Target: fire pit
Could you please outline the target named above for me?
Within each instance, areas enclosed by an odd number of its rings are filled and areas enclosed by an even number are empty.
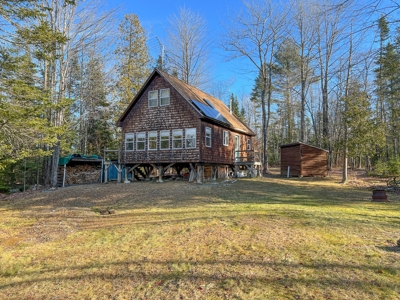
[[[372,202],[388,202],[387,195],[386,196],[386,191],[382,189],[375,189],[377,190],[373,190],[372,197]]]

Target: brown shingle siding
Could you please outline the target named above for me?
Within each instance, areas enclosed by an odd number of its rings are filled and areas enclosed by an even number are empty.
[[[200,122],[198,114],[191,107],[187,105],[186,100],[167,82],[161,76],[157,75],[143,92],[140,98],[136,100],[134,108],[129,111],[122,124],[122,132],[124,137],[126,133],[135,133],[135,143],[133,152],[126,152],[125,158],[125,162],[165,162],[177,160],[188,161],[199,160],[199,128]],[[185,128],[196,128],[196,140],[197,148],[193,149],[172,149],[172,138],[170,135],[170,150],[160,149],[160,131],[169,129],[171,136],[174,129],[183,129],[183,146],[184,148]],[[154,90],[158,90],[170,88],[170,105],[162,106],[148,107],[148,92]],[[136,151],[136,133],[146,132],[146,151]],[[158,135],[157,140],[157,151],[147,150],[148,142],[148,132],[157,131]]]
[[[235,135],[239,135],[241,140],[241,150],[247,150],[247,140],[254,134],[234,116],[229,114],[229,111],[222,102],[198,90],[163,72],[155,71],[121,117],[117,123],[122,127],[123,141],[123,148],[125,144],[125,133],[134,133],[134,151],[123,151],[123,162],[127,164],[146,163],[194,162],[208,164],[233,164]],[[195,106],[191,104],[191,97],[207,97],[218,109],[223,111],[233,126],[229,128],[225,127],[206,119]],[[196,149],[185,149],[185,133],[188,128],[196,128]],[[173,129],[183,129],[183,149],[172,149],[172,133]],[[160,133],[160,132],[167,129],[170,133],[170,149],[160,149]],[[148,132],[157,131],[157,150],[148,150]],[[170,105],[160,106],[160,90],[170,88]],[[146,133],[145,151],[136,151],[137,133]],[[158,105],[154,107],[148,107],[148,92],[158,90]],[[205,127],[210,127],[212,132],[211,141],[211,147],[205,147]],[[223,146],[223,130],[229,131],[229,146]]]

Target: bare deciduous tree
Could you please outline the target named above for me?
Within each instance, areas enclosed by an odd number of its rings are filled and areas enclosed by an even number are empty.
[[[58,141],[53,148],[51,162],[47,167],[51,186],[55,187],[57,184],[58,162],[60,154],[60,144],[65,127],[65,116],[69,104],[66,100],[66,91],[69,77],[72,58],[74,54],[79,53],[92,44],[97,43],[108,34],[111,28],[108,21],[113,12],[100,13],[101,6],[96,5],[95,1],[84,2],[78,1],[46,0],[42,5],[48,8],[43,16],[40,23],[48,24],[53,32],[57,32],[65,38],[64,42],[54,41],[49,41],[49,44],[53,45],[51,52],[47,54],[47,59],[42,60],[43,86],[45,90],[49,90],[50,96],[50,101],[54,104],[53,108],[49,114],[49,118],[55,129]]]
[[[317,23],[318,28],[317,35],[317,43],[318,55],[320,82],[322,105],[322,134],[324,148],[330,149],[329,118],[329,87],[334,74],[332,61],[339,45],[338,42],[340,39],[344,29],[344,14],[347,8],[343,5],[337,6],[330,6],[324,3],[320,3],[318,9],[318,14],[315,15],[315,20]]]
[[[189,84],[198,87],[203,87],[210,79],[208,71],[210,66],[208,63],[210,51],[210,40],[205,21],[200,15],[193,12],[186,8],[181,8],[178,15],[173,15],[169,21],[172,28],[168,31],[169,35],[168,47],[166,52],[167,54],[168,67],[172,73],[176,72],[179,78]]]
[[[268,174],[268,132],[271,115],[271,108],[273,88],[272,82],[272,78],[274,58],[278,45],[284,36],[285,31],[287,12],[284,5],[270,0],[261,0],[259,1],[244,1],[245,9],[232,18],[232,23],[227,29],[227,33],[222,45],[223,48],[231,53],[231,58],[244,58],[251,63],[260,77],[261,81],[260,92],[262,115],[262,127],[263,141],[262,145],[263,151],[263,174]]]
[[[294,38],[299,49],[300,63],[300,99],[301,103],[300,108],[300,141],[304,143],[306,139],[305,134],[305,123],[306,101],[307,96],[310,85],[312,82],[313,73],[312,64],[316,54],[315,49],[317,38],[316,40],[317,32],[317,27],[314,22],[314,17],[316,12],[311,2],[312,1],[294,0],[293,3],[293,10],[294,28],[295,33]]]

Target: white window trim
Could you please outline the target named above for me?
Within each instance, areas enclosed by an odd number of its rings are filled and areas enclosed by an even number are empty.
[[[160,150],[169,150],[171,148],[170,141],[170,130],[162,130],[164,131],[160,131]],[[168,136],[168,146],[167,148],[163,148],[162,146],[162,142],[165,141],[166,141],[166,139],[164,140],[163,141],[162,137]],[[163,135],[163,133],[168,133],[167,135]]]
[[[196,128],[189,128],[185,129],[185,148],[188,149],[195,149],[196,147],[196,142],[197,144],[196,137]],[[187,147],[188,134],[188,130],[190,133],[190,131],[194,131],[194,139],[193,137],[194,142],[194,146],[192,147]]]
[[[212,129],[209,127],[205,127],[205,146],[208,147],[212,147]],[[209,138],[207,135],[207,130],[209,130]],[[207,145],[207,139],[209,139],[209,145]]]
[[[152,132],[148,132],[148,149],[149,151],[153,151],[157,150],[157,146],[158,132],[156,131],[150,131]],[[150,138],[155,136],[155,148],[150,148],[150,142],[151,142]]]
[[[160,92],[160,106],[165,106],[170,105],[170,99],[171,101],[170,96],[170,89],[168,88],[164,89],[161,89]],[[163,100],[162,95],[162,91],[166,91],[164,90],[168,90],[168,97],[169,99],[168,104],[162,104],[162,98]],[[164,99],[166,98],[165,96]]]
[[[136,133],[136,151],[145,151],[146,149],[146,133],[144,132],[138,132],[140,133]],[[139,149],[138,144],[139,142],[139,136],[142,135],[144,136],[144,141],[140,141],[142,143],[144,143],[144,145],[143,149]]]
[[[134,151],[134,133],[125,133],[125,151]],[[127,148],[128,141],[127,143],[128,138],[130,138],[133,140],[129,143],[132,143],[132,148],[133,149],[129,150]]]
[[[148,107],[157,107],[158,105],[158,90],[151,90],[153,91],[149,91],[148,94]],[[156,100],[156,105],[150,105],[150,100]],[[150,94],[152,93],[156,93],[156,98],[150,98]]]
[[[176,130],[172,130],[172,149],[182,149],[183,147],[184,138],[183,131],[182,129],[174,129]],[[175,140],[180,140],[181,142],[181,147],[176,148],[175,146],[174,148],[174,141],[177,141]],[[174,136],[174,132],[178,132],[176,131],[180,131],[181,137],[180,139],[175,139]]]
[[[229,132],[225,130],[223,130],[223,145],[225,146],[229,146]]]

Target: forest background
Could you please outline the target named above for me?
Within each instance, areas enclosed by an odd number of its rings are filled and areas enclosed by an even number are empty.
[[[0,188],[7,189],[20,183],[57,186],[58,157],[72,153],[103,155],[104,148],[118,149],[121,145],[121,136],[115,122],[155,67],[162,69],[222,100],[258,134],[254,147],[262,152],[263,174],[268,174],[270,165],[279,165],[279,145],[299,141],[329,150],[329,167],[354,167],[382,173],[400,169],[400,29],[398,25],[399,4],[395,1],[335,1],[295,0],[278,2],[270,0],[244,1],[232,10],[226,3],[226,13],[218,28],[209,26],[206,16],[186,6],[176,7],[176,12],[165,17],[168,23],[162,36],[157,36],[152,28],[145,28],[134,10],[121,13],[121,8],[111,9],[101,1],[47,0],[0,0]],[[221,76],[217,61],[234,63]],[[250,77],[253,83],[250,88],[241,81]],[[343,182],[348,177],[344,171]]]

